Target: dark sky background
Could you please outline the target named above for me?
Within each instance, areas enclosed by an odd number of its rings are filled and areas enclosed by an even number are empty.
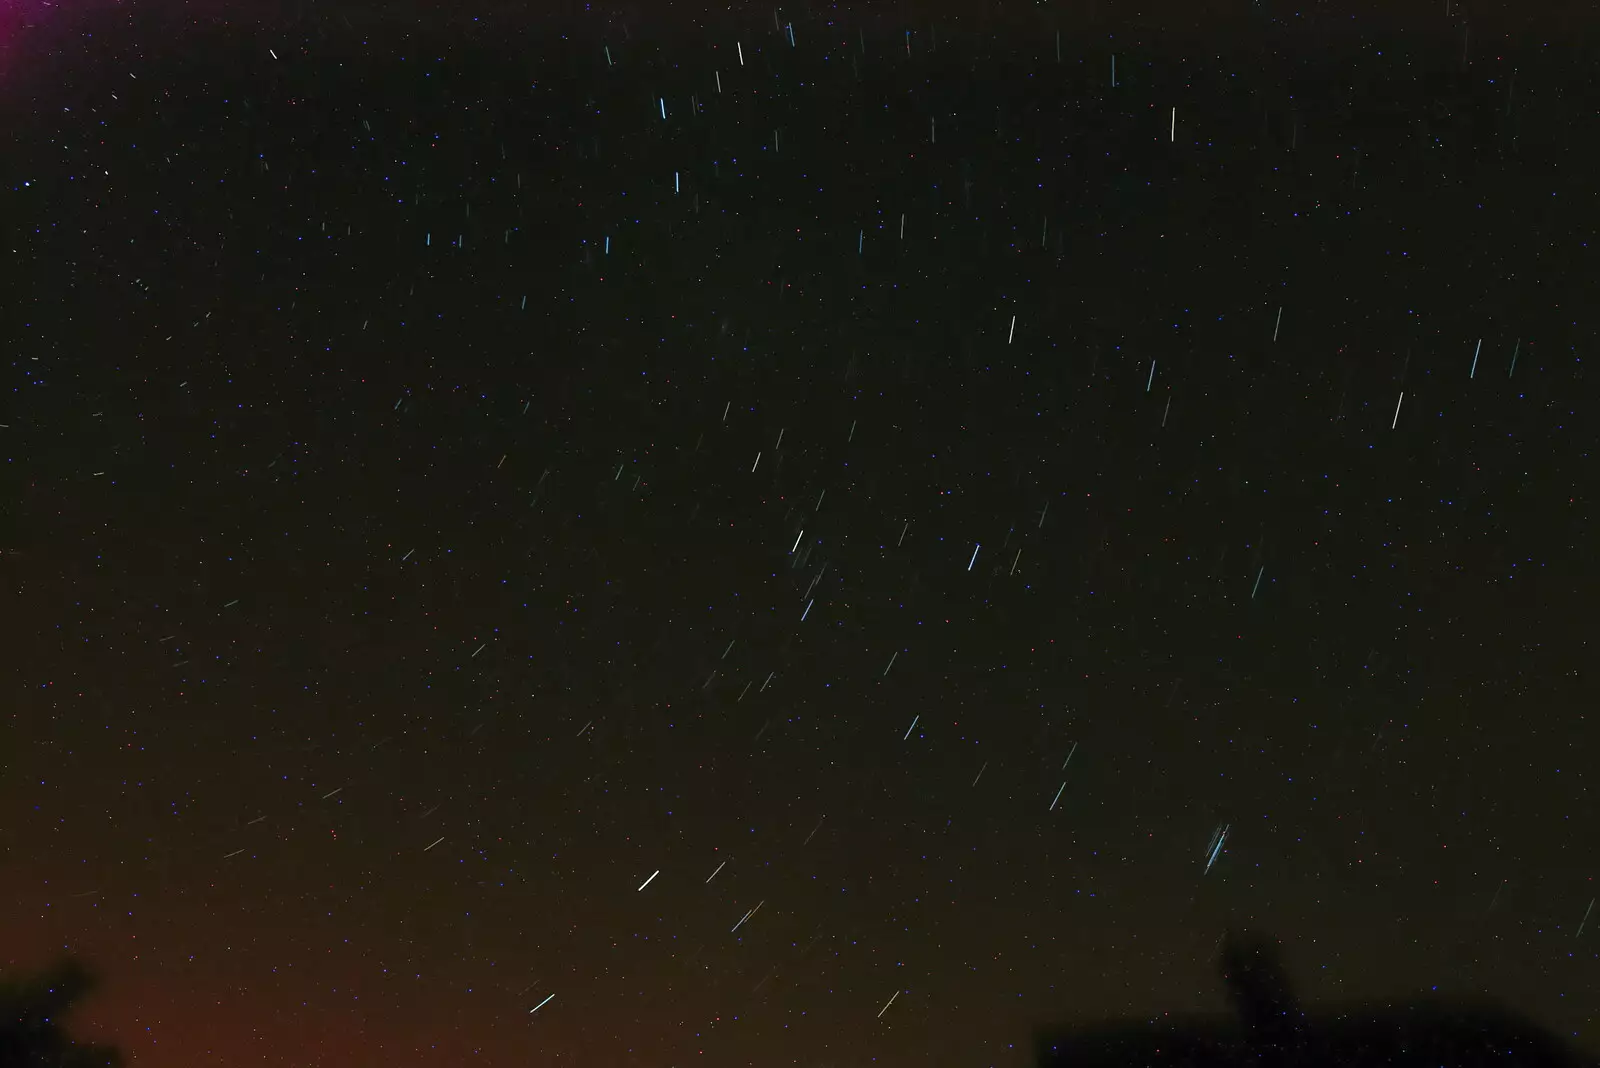
[[[70,950],[103,977],[77,1030],[123,1046],[135,1065],[1024,1066],[1038,1027],[1225,1009],[1213,959],[1228,927],[1272,932],[1306,1002],[1488,994],[1600,1053],[1594,710],[1596,421],[1596,37],[1553,6],[1235,4],[1201,17],[1110,2],[934,10],[876,6],[688,8],[187,3],[18,3],[0,24],[0,222],[5,260],[4,716],[0,736],[0,967],[20,972]]]

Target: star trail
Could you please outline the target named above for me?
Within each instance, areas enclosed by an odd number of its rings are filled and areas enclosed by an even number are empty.
[[[0,15],[8,392],[2,417],[8,709],[0,736],[0,967],[19,976],[69,953],[100,980],[71,1027],[140,1065],[1033,1066],[1038,1030],[1227,1009],[1214,967],[1225,930],[1272,931],[1302,1001],[1491,996],[1592,1056],[1600,1053],[1593,642],[1596,352],[1595,34],[1576,13],[1534,30],[1492,5],[1068,5],[758,7],[109,3],[68,10],[39,0]]]

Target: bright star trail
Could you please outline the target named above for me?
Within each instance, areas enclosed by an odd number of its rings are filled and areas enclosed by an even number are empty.
[[[1481,0],[1349,5],[1082,3],[791,6],[27,0],[0,8],[0,124],[9,382],[3,414],[8,707],[0,740],[0,941],[8,980],[70,953],[100,980],[67,1024],[144,1065],[1034,1068],[1040,1031],[1227,1011],[1216,968],[1236,927],[1276,938],[1308,1013],[1344,999],[1490,998],[1590,1052],[1598,1051],[1594,646],[1597,427],[1592,31],[1578,14],[1545,28]]]

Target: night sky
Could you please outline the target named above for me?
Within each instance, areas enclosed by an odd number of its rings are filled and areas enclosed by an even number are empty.
[[[1597,36],[1573,17],[1507,30],[1531,6],[1247,4],[1202,16],[1135,5],[678,9],[646,7],[21,0],[0,18],[0,181],[5,352],[0,877],[0,969],[19,974],[70,952],[102,979],[72,1023],[144,1066],[1025,1066],[1038,1029],[1226,1009],[1214,962],[1226,929],[1270,932],[1304,1001],[1491,996],[1600,1054],[1600,798],[1595,797],[1596,398]]]

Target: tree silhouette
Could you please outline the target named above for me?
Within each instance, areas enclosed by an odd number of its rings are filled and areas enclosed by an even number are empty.
[[[1309,1012],[1298,1002],[1281,961],[1278,940],[1248,931],[1228,932],[1218,962],[1220,977],[1234,1006],[1232,1017],[1176,1016],[1114,1022],[1102,1026],[1045,1032],[1037,1046],[1039,1068],[1344,1068],[1600,1068],[1596,1062],[1532,1021],[1490,1001],[1423,1000],[1333,1004]]]
[[[60,1022],[67,1011],[94,987],[93,977],[81,963],[68,959],[58,963],[36,976],[19,981],[0,981],[0,1068],[117,1068],[123,1061],[115,1048],[74,1043],[63,1031]]]

